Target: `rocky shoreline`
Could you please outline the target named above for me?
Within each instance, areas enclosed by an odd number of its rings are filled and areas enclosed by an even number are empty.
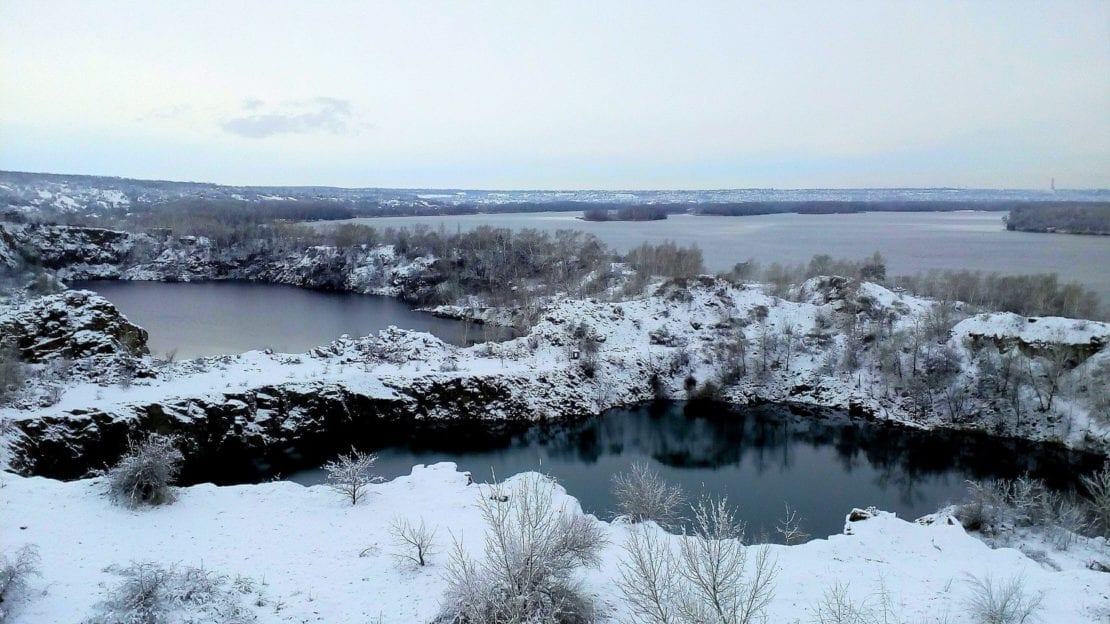
[[[1099,410],[1110,367],[1110,324],[1089,321],[996,314],[938,321],[934,302],[837,277],[816,278],[799,287],[793,302],[770,296],[760,287],[707,277],[658,283],[629,300],[562,299],[547,306],[526,336],[505,342],[458,348],[427,334],[391,329],[376,336],[339,340],[301,355],[262,352],[169,363],[144,355],[145,332],[126,321],[110,303],[94,294],[69,291],[32,299],[0,313],[0,329],[16,336],[28,362],[39,371],[66,359],[69,376],[53,381],[43,374],[30,380],[23,402],[0,410],[0,418],[9,420],[9,465],[22,473],[76,478],[117,459],[129,435],[153,431],[180,434],[186,455],[199,459],[247,454],[262,460],[295,448],[298,440],[365,436],[406,423],[471,422],[500,426],[588,417],[610,408],[659,399],[716,401],[734,405],[762,402],[789,402],[912,427],[975,431],[1054,444],[1104,455],[1110,450],[1110,420]],[[208,275],[178,256],[162,254],[158,269],[113,264],[136,239],[82,230],[75,242],[42,244],[44,264],[59,277],[159,278]],[[327,264],[336,250],[318,249],[291,260],[297,271],[284,267],[279,275],[312,276],[314,257]],[[385,280],[390,295],[414,282]],[[345,285],[360,283],[352,270]],[[939,324],[932,337],[922,328]],[[999,373],[1000,363],[1015,374]]]

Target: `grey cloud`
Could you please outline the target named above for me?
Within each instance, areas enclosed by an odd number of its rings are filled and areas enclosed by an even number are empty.
[[[245,114],[226,120],[222,125],[223,129],[230,133],[249,138],[264,138],[282,134],[307,134],[312,133],[357,134],[361,126],[349,101],[326,97],[318,97],[307,100],[291,102],[275,107],[267,107],[263,101],[253,98],[245,100],[242,107]]]

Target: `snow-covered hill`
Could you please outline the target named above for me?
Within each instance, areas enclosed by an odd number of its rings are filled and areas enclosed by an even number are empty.
[[[703,204],[710,203],[798,201],[895,202],[903,201],[982,202],[1015,201],[1107,201],[1110,197],[1109,190],[1062,190],[1054,192],[1035,190],[926,188],[922,189],[792,189],[654,190],[506,190],[347,188],[301,186],[279,187],[257,186],[229,186],[206,183],[145,180],[97,176],[31,173],[0,171],[0,212],[6,207],[18,212],[99,214],[107,210],[126,210],[138,205],[185,199],[206,199],[248,201],[326,201],[367,203],[395,207],[501,206],[508,204],[533,204],[557,206],[561,203]]]

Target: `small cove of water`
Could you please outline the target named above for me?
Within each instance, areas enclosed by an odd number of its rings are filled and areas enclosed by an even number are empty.
[[[73,282],[71,288],[92,290],[108,299],[130,320],[148,331],[150,353],[161,356],[174,349],[178,358],[231,354],[269,348],[279,352],[299,353],[329,343],[344,334],[357,337],[373,334],[390,326],[432,333],[447,342],[460,345],[482,340],[486,333],[483,327],[416,311],[409,305],[390,297],[310,290],[292,286],[235,281],[201,282],[151,282],[99,280]],[[489,335],[496,339],[508,338],[504,329],[498,328]]]
[[[726,495],[754,531],[773,529],[787,502],[806,519],[806,529],[819,538],[842,531],[844,515],[854,507],[877,506],[911,520],[964,497],[965,480],[1016,476],[1028,472],[1062,488],[1074,484],[1078,473],[1096,469],[1100,460],[1043,446],[962,433],[924,432],[850,420],[836,412],[796,413],[788,406],[772,405],[738,408],[710,404],[662,403],[612,411],[576,424],[534,427],[517,434],[493,434],[471,430],[408,435],[377,446],[369,442],[363,448],[378,452],[377,474],[389,479],[408,474],[413,465],[452,461],[479,481],[489,481],[493,472],[500,477],[537,469],[554,476],[589,512],[608,519],[614,514],[610,490],[611,478],[637,461],[647,462],[669,482],[681,484],[690,494]],[[293,472],[288,479],[308,485],[326,482],[322,469]]]

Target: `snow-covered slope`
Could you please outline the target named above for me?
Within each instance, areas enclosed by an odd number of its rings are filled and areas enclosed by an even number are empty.
[[[324,486],[306,487],[287,482],[229,487],[202,485],[182,489],[173,505],[134,511],[114,505],[106,496],[102,478],[67,483],[0,473],[0,533],[5,549],[35,543],[41,552],[41,577],[32,578],[27,599],[15,605],[15,624],[61,624],[82,621],[118,580],[106,567],[144,561],[203,568],[211,574],[229,576],[249,594],[246,602],[261,624],[366,622],[397,623],[429,622],[438,614],[446,585],[445,572],[453,538],[472,554],[480,556],[485,528],[477,503],[488,491],[448,464],[414,467],[411,475],[371,486],[365,500],[353,507]],[[1042,622],[1078,624],[1104,622],[1110,614],[1110,575],[1084,569],[1085,557],[1105,555],[1106,544],[1101,537],[1048,557],[1059,570],[1035,562],[1015,549],[992,549],[945,519],[924,527],[881,512],[868,520],[847,523],[850,532],[798,545],[769,547],[779,570],[768,612],[769,622],[809,622],[824,593],[840,582],[854,602],[876,606],[883,592],[902,621],[974,624],[966,606],[972,592],[968,575],[1003,581],[1020,574],[1029,595],[1043,594]],[[585,568],[578,574],[584,592],[597,598],[605,622],[634,621],[616,586],[625,545],[633,526],[600,522],[598,526],[607,540],[598,568]],[[435,548],[426,567],[397,562],[393,555],[402,549],[388,529],[394,517],[433,527]],[[576,501],[558,487],[552,494],[565,513],[582,513]],[[668,541],[681,540],[648,526]],[[509,488],[526,476],[520,475],[508,481]]]

